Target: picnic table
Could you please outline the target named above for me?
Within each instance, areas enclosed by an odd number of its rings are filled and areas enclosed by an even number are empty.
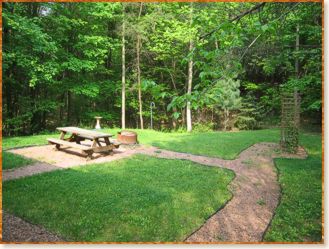
[[[120,144],[114,140],[110,140],[111,134],[103,133],[76,127],[58,127],[57,130],[60,131],[60,135],[59,139],[51,138],[47,139],[49,144],[55,144],[55,149],[60,150],[60,147],[63,146],[75,148],[81,150],[84,155],[87,156],[87,159],[92,159],[92,153],[108,153],[113,155],[113,149],[118,148]],[[90,140],[93,142],[89,145],[83,144],[80,143],[85,140]],[[71,134],[68,138],[64,138],[67,134]]]

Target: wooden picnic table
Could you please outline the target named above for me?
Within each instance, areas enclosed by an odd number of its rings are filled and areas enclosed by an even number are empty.
[[[83,154],[87,156],[87,159],[92,159],[92,153],[108,153],[113,155],[113,149],[118,148],[120,144],[113,140],[110,140],[111,134],[103,133],[76,127],[59,127],[57,128],[61,133],[59,139],[51,138],[47,139],[49,144],[54,144],[56,149],[59,150],[61,146],[76,148],[81,150]],[[90,140],[92,141],[91,145],[80,144],[82,143],[80,142],[86,140]],[[67,134],[71,134],[68,138],[64,138]]]

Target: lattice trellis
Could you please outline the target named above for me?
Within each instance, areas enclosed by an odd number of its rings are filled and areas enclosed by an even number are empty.
[[[296,153],[298,148],[299,140],[300,113],[300,109],[301,97],[296,89],[293,93],[287,92],[282,93],[281,100],[282,109],[281,112],[281,140],[280,142],[282,149],[292,152]]]

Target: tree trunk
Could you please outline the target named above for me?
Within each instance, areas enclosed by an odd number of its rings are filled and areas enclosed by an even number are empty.
[[[224,109],[224,131],[228,130],[227,129],[228,124],[229,120],[229,117],[230,113],[228,109]]]
[[[125,23],[123,18],[122,35],[122,109],[122,116],[121,120],[122,124],[121,123],[122,129],[125,129],[125,83],[126,85],[125,78],[126,71],[125,64]],[[124,13],[124,8],[123,10],[123,15]]]
[[[71,101],[71,96],[70,91],[67,91],[67,98],[66,100],[67,104],[66,102],[67,106],[67,124],[69,124],[71,119],[70,118]]]
[[[140,127],[143,131],[144,127],[143,123],[142,106],[142,102],[141,83],[141,79],[140,60],[140,56],[141,40],[140,35],[141,34],[137,33],[136,51],[137,61],[137,73],[138,91],[139,109],[140,123]],[[139,20],[141,15],[143,3],[141,1],[140,5],[140,9],[138,18]]]
[[[140,123],[140,127],[143,131],[144,126],[143,125],[142,105],[142,101],[141,84],[141,78],[140,61],[140,44],[141,42],[139,34],[137,37],[136,49],[137,53],[137,75],[138,91],[139,109]]]
[[[190,96],[191,96],[192,89],[193,73],[193,61],[192,56],[191,54],[194,48],[194,45],[193,40],[191,37],[189,44],[189,52],[190,56],[188,64],[188,84],[187,95]],[[186,112],[187,131],[190,132],[192,131],[192,124],[191,109],[191,105],[190,101],[187,101]],[[190,24],[192,27],[192,19],[193,11],[192,4],[191,2],[190,17]]]
[[[188,64],[188,71],[187,90],[187,95],[190,96],[191,96],[192,90],[193,70],[193,62],[192,58],[190,58]],[[192,131],[192,123],[191,106],[191,102],[189,101],[187,101],[186,110],[186,121],[187,131],[190,132]],[[190,43],[189,52],[191,53],[194,47],[193,41],[191,40],[190,39]]]
[[[297,24],[296,31],[296,49],[295,47],[296,51],[295,49],[296,53],[297,53],[298,53],[299,50],[299,42],[300,44],[299,37],[299,24]],[[299,65],[298,54],[297,54],[296,54],[295,65],[296,78],[299,78]]]
[[[173,116],[172,123],[173,129],[175,129],[176,131],[177,125],[176,118],[174,117]],[[177,112],[177,108],[175,107],[173,107],[173,112],[176,113]]]

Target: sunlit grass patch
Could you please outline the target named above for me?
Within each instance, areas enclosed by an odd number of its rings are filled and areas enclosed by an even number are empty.
[[[35,224],[38,224],[70,241],[181,241],[205,222],[208,217],[215,212],[231,198],[231,194],[226,187],[235,176],[232,171],[214,167],[203,166],[189,161],[161,159],[139,155],[131,158],[103,164],[91,165],[87,167],[80,167],[38,175],[22,179],[5,182],[3,186],[3,203],[4,209]]]

